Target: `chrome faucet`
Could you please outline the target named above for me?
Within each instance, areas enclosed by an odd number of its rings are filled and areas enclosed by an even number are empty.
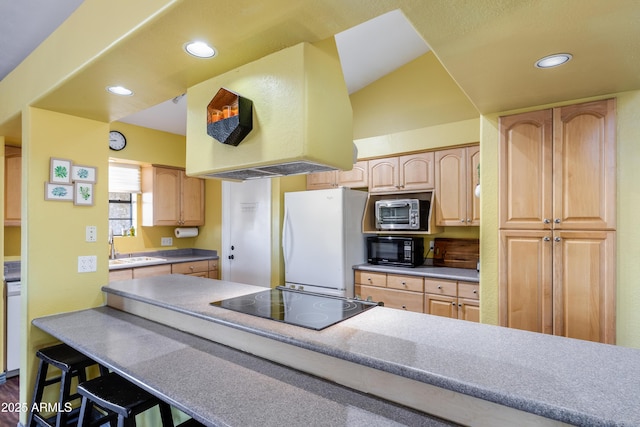
[[[115,244],[114,240],[113,231],[114,230],[110,229],[109,239],[108,242],[110,246],[110,250],[109,259],[115,259],[116,257]]]

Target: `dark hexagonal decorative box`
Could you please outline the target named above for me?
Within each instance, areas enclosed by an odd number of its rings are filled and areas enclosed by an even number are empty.
[[[236,146],[247,136],[252,129],[252,101],[222,87],[209,103],[207,109],[207,134],[224,144]]]

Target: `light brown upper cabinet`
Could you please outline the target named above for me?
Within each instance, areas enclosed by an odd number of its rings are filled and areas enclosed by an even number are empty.
[[[479,145],[435,151],[436,213],[436,226],[480,226],[480,206],[479,199],[474,196],[475,187],[478,183]]]
[[[5,146],[5,189],[4,222],[4,226],[21,226],[21,163],[22,159],[21,154],[21,148],[12,146]]]
[[[307,190],[328,189],[343,186],[351,188],[366,188],[368,185],[368,161],[362,160],[355,163],[350,171],[329,171],[312,173],[307,175]]]
[[[381,159],[369,160],[369,193],[429,190],[433,189],[435,185],[434,156],[434,152],[424,152],[422,153],[411,154]]]
[[[616,197],[615,174],[615,100],[611,99],[513,115],[500,118],[499,174],[500,204],[499,287],[499,313],[500,325],[514,328],[612,344],[615,344],[615,227]]]
[[[182,169],[154,166],[142,167],[142,214],[142,226],[196,226],[204,224],[204,180],[187,176]]]
[[[616,199],[615,180],[615,100],[606,100],[508,116],[500,119],[500,228],[505,229],[566,229],[583,230],[590,229],[613,230],[616,226],[615,204]]]

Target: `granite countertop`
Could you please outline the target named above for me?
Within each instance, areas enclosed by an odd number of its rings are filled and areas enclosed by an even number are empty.
[[[204,424],[210,426],[263,426],[306,425],[340,426],[354,425],[381,426],[419,425],[424,426],[449,426],[453,424],[404,407],[387,402],[210,341],[109,307],[92,309],[35,319],[33,324],[164,400]]]
[[[412,275],[451,280],[457,280],[471,282],[479,282],[479,272],[474,269],[469,269],[435,266],[426,264],[418,267],[399,267],[383,265],[361,264],[354,266],[354,270],[359,270],[377,272],[396,274]]]
[[[171,275],[111,283],[102,289],[109,295],[114,295],[228,326],[257,335],[438,387],[567,423],[581,425],[640,425],[640,406],[636,403],[640,392],[640,350],[578,340],[381,307],[376,307],[321,331],[315,331],[230,311],[209,305],[211,301],[259,291],[263,288],[229,282],[177,275]]]
[[[116,259],[122,258],[146,256],[153,257],[163,258],[166,260],[151,261],[135,265],[127,264],[111,265],[108,270],[113,270],[128,269],[137,267],[168,264],[184,262],[189,262],[206,260],[219,259],[216,250],[193,249],[189,248],[187,249],[164,250],[158,251],[140,252],[129,254],[117,254]]]

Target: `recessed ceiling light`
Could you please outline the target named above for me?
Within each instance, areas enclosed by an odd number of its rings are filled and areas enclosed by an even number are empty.
[[[111,93],[118,95],[124,96],[128,96],[133,95],[133,91],[122,86],[109,86],[105,89]]]
[[[190,42],[184,45],[185,51],[191,55],[200,58],[209,58],[215,56],[216,52],[215,49],[210,46],[206,43],[201,41],[196,41],[194,42]]]
[[[534,64],[538,68],[549,68],[558,66],[563,64],[567,62],[572,59],[572,55],[568,53],[561,53],[547,56],[540,59]]]

